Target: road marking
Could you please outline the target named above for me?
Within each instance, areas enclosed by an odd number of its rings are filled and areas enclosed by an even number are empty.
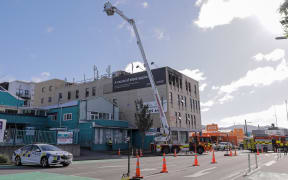
[[[217,167],[214,167],[210,168],[199,171],[198,172],[188,176],[183,176],[186,177],[196,177],[194,178],[199,177],[210,173],[213,172],[209,170],[211,170],[216,168]],[[211,172],[206,172],[209,171]]]
[[[98,167],[98,169],[105,168],[114,168],[117,167],[115,168],[123,167],[125,166],[121,166],[117,165],[119,166],[106,166]]]
[[[141,169],[141,172],[149,171],[153,171],[158,169],[154,169],[152,168],[150,169]]]
[[[273,160],[271,161],[270,161],[264,164],[266,166],[270,166],[274,164],[275,163],[277,162]]]

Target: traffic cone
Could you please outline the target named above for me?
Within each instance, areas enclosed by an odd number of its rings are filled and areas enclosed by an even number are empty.
[[[257,147],[257,155],[259,155],[259,149]]]
[[[235,148],[234,156],[237,156],[237,152]]]
[[[163,160],[162,171],[159,173],[168,173],[167,166],[166,165],[165,152],[163,155]]]
[[[136,179],[143,178],[143,176],[141,176],[140,169],[140,165],[139,156],[137,155],[136,169],[136,173],[134,177],[132,178]]]
[[[212,161],[211,164],[215,164],[216,163],[214,151],[213,149]]]
[[[197,154],[195,154],[194,162],[193,166],[199,166],[198,159],[197,158]]]
[[[120,147],[118,150],[118,155],[120,156],[121,155],[120,151]]]
[[[136,158],[138,155],[138,149],[136,149],[135,154]]]
[[[140,157],[143,157],[142,150],[141,148],[140,151]]]
[[[174,149],[174,157],[177,157],[176,153],[176,149]]]
[[[230,152],[229,156],[232,156],[232,149],[230,147]]]

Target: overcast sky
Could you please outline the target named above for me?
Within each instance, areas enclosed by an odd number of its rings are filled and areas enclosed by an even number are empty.
[[[202,124],[215,123],[225,126],[236,124],[243,124],[245,119],[255,125],[264,125],[275,123],[277,117],[278,125],[288,128],[288,121],[286,115],[285,101],[288,97],[288,67],[287,63],[288,45],[288,40],[275,41],[275,36],[281,36],[282,32],[277,11],[282,0],[157,0],[115,0],[111,2],[124,12],[127,16],[135,19],[141,36],[148,59],[158,65],[153,67],[169,66],[182,72],[200,82],[202,111]],[[37,82],[53,78],[72,80],[82,80],[85,73],[86,79],[93,76],[93,64],[97,66],[101,74],[105,73],[106,68],[111,64],[112,70],[124,70],[131,71],[131,67],[126,66],[132,62],[142,62],[140,54],[131,27],[118,16],[108,17],[103,11],[104,0],[51,0],[47,1],[31,0],[2,0],[0,6],[0,82],[4,81],[21,80]]]

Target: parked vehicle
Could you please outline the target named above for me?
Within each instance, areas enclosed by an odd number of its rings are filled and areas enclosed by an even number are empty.
[[[44,168],[45,167],[50,167],[48,166],[53,165],[62,164],[65,168],[65,166],[69,166],[72,162],[73,156],[72,154],[66,151],[64,151],[57,147],[52,145],[46,144],[35,144],[31,145],[27,145],[13,152],[12,159],[11,159],[15,164],[15,165],[19,166],[23,164],[33,164],[40,165]]]
[[[232,144],[229,142],[222,142],[218,143],[218,145],[216,147],[217,150],[222,150],[222,151],[226,150],[230,148],[233,148]]]

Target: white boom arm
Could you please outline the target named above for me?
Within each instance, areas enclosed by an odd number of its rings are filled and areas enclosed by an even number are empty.
[[[127,18],[120,10],[113,6],[112,5],[110,2],[108,2],[104,4],[104,11],[106,12],[108,16],[114,15],[114,13],[116,13],[122,17],[125,20],[132,26],[137,40],[137,44],[139,48],[143,59],[144,65],[147,71],[148,77],[150,81],[152,89],[153,89],[153,94],[157,104],[160,116],[160,118],[163,130],[162,131],[162,136],[157,137],[156,136],[155,141],[169,141],[170,137],[170,129],[168,124],[167,121],[160,98],[158,90],[157,90],[155,82],[145,54],[144,49],[142,45],[138,31],[134,20],[132,19]]]

